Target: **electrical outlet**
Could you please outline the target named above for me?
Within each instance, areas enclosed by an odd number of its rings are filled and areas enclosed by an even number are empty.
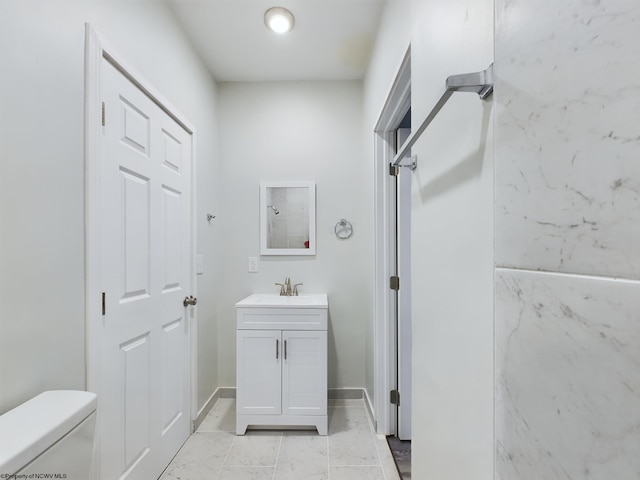
[[[248,260],[248,272],[251,273],[257,273],[258,271],[258,261],[257,257],[249,257]]]

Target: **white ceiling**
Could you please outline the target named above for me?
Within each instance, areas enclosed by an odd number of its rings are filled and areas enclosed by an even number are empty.
[[[363,79],[385,0],[167,0],[197,51],[218,81],[262,81]],[[279,35],[265,28],[263,16],[265,11],[272,6],[282,6],[289,9],[295,16],[295,28],[287,34]]]

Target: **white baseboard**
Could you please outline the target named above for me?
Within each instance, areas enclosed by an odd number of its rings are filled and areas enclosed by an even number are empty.
[[[223,398],[235,398],[235,388],[225,387],[218,387],[213,393],[207,400],[199,411],[196,417],[193,422],[192,427],[192,433],[195,432],[211,409],[218,399]]]
[[[328,389],[328,399],[363,399],[363,388],[336,388],[334,389]]]
[[[375,433],[377,434],[377,422],[376,418],[374,414],[374,408],[368,393],[366,389],[363,389],[363,394],[365,406],[366,410],[373,425]]]
[[[377,423],[375,419],[374,412],[371,400],[366,390],[362,388],[333,388],[328,390],[328,399],[363,399],[368,414],[375,428]],[[193,422],[193,428],[192,432],[195,432],[211,409],[218,399],[223,398],[236,398],[236,387],[218,387],[207,400],[199,411],[196,418]]]

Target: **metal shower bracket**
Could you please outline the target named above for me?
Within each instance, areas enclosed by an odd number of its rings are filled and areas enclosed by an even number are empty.
[[[481,100],[485,100],[493,93],[493,63],[484,71],[449,76],[446,80],[444,93],[416,131],[411,134],[403,144],[391,163],[392,166],[409,167],[412,171],[417,167],[416,155],[412,156],[410,164],[401,164],[402,160],[407,156],[411,148],[433,120],[455,91],[477,93]]]

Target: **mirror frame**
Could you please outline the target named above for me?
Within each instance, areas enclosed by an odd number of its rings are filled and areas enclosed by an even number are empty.
[[[260,251],[261,255],[316,255],[316,190],[314,181],[262,181],[260,185]],[[309,234],[309,248],[268,248],[267,243],[267,188],[285,188],[287,187],[308,188],[309,222],[308,228]]]

